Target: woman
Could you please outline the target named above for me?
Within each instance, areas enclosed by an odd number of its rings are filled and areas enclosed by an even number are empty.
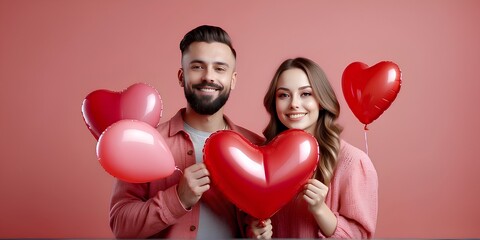
[[[378,199],[378,180],[376,171],[370,159],[364,152],[340,139],[341,128],[336,122],[340,112],[340,108],[335,94],[322,69],[314,62],[305,58],[298,58],[285,60],[277,69],[264,98],[264,105],[271,117],[269,123],[263,132],[267,143],[280,133],[288,129],[302,129],[314,135],[320,146],[321,159],[313,179],[309,180],[302,192],[261,226],[256,221],[252,221],[246,231],[247,236],[258,238],[325,238],[372,238],[376,227]]]

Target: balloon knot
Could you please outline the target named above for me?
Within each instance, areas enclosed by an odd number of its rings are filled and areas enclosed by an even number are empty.
[[[266,226],[265,221],[266,220],[259,220],[258,225],[257,223],[257,227],[262,228],[264,228]]]

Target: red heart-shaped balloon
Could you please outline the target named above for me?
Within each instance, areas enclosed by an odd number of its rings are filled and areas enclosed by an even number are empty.
[[[401,73],[399,68],[394,62],[383,61],[369,68],[366,64],[359,62],[354,62],[347,66],[343,73],[342,80],[342,88],[344,96],[349,107],[357,118],[366,125],[377,119],[391,104],[395,99],[400,90],[401,82]]]
[[[152,87],[143,83],[137,83],[132,85],[125,90],[120,92],[116,92],[107,90],[96,90],[87,95],[82,104],[82,110],[83,118],[87,126],[97,140],[102,132],[113,123],[123,119],[131,119],[145,122],[156,128],[159,124],[163,108],[162,100],[158,92]]]
[[[252,216],[262,220],[270,217],[293,198],[312,176],[319,160],[319,150],[317,140],[310,134],[298,129],[291,129],[280,134],[265,146],[256,146],[236,132],[227,130],[214,133],[207,139],[204,148],[204,160],[213,182],[227,198],[239,208]]]

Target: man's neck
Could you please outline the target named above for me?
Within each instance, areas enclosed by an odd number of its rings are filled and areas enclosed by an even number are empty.
[[[226,127],[226,122],[223,117],[223,107],[218,111],[212,115],[201,115],[199,114],[189,107],[188,106],[183,117],[184,121],[190,126],[195,129],[206,132],[214,132],[220,130],[224,130]]]

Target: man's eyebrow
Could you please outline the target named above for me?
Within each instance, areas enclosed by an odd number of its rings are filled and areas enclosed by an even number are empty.
[[[205,62],[201,60],[197,60],[195,59],[189,62],[191,63],[188,64],[193,64],[197,63],[200,64],[204,64]]]
[[[216,61],[212,63],[215,65],[221,65],[223,66],[230,67],[230,65],[228,63],[220,61]],[[202,60],[196,59],[193,60],[189,63],[192,64],[196,64],[194,63],[202,64],[206,64],[206,62]]]
[[[225,67],[230,67],[230,65],[228,63],[224,62],[223,62],[218,61],[214,62],[214,64],[218,65],[227,66]]]

